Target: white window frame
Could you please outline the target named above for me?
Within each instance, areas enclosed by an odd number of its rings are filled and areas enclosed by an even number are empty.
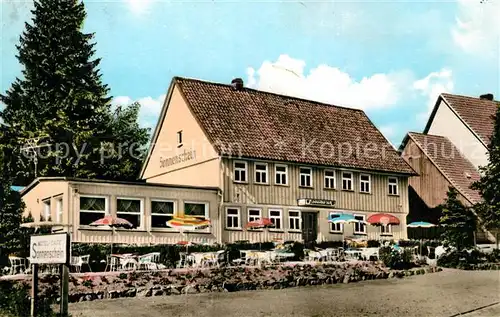
[[[262,208],[248,207],[247,210],[247,218],[248,222],[254,221],[258,219],[258,220],[262,219]],[[259,211],[259,216],[250,215],[250,211],[252,210],[253,211]]]
[[[268,229],[271,231],[283,231],[283,209],[277,208],[269,208],[268,210],[268,214],[269,218],[272,222],[273,219],[280,219],[280,226],[279,228],[275,227]],[[281,216],[273,216],[271,215],[271,211],[279,211],[280,215]]]
[[[227,206],[225,209],[225,216],[226,214],[225,221],[225,228],[231,230],[237,230],[241,229],[241,208],[239,207]],[[235,217],[237,221],[237,226],[235,227],[231,226],[228,226],[228,219],[230,218],[234,219]],[[231,214],[232,215],[228,214],[228,213],[229,210],[235,210],[237,211],[237,215]]]
[[[173,212],[171,216],[174,217],[177,215],[177,202],[176,200],[166,199],[157,199],[153,198],[155,199],[150,199],[150,228],[153,230],[165,230],[172,229],[176,230],[174,228],[162,227],[153,227],[152,218],[154,216],[170,216],[170,214],[161,214],[153,213],[153,209],[152,206],[153,202],[165,202],[169,203],[169,202],[173,203]]]
[[[183,201],[182,205],[184,212],[185,213],[185,204],[201,204],[205,205],[205,216],[204,214],[205,219],[209,220],[210,218],[210,209],[209,202],[203,201],[194,201],[186,200],[188,201]]]
[[[254,164],[254,183],[259,184],[269,184],[269,172],[268,163],[256,162]],[[262,175],[265,175],[266,182],[259,181],[257,181],[257,176],[259,173],[262,181]],[[257,166],[265,166],[265,170],[257,170]]]
[[[302,224],[301,211],[296,209],[292,209],[288,210],[288,227],[289,231],[294,232],[301,232],[302,228]],[[298,224],[298,228],[292,228],[290,219],[291,221],[292,219],[294,220],[298,220],[298,222],[296,222],[294,221],[295,224]],[[290,213],[292,212],[297,212],[298,214],[298,216],[291,216]]]
[[[135,215],[139,214],[139,218],[140,226],[137,227],[132,230],[144,230],[145,226],[144,211],[144,198],[134,197],[127,197],[119,196],[121,197],[116,197],[115,202],[116,211],[116,215],[118,218],[120,214],[130,214]],[[135,200],[140,202],[140,209],[139,213],[133,212],[135,213],[122,212],[118,211],[118,200]]]
[[[233,181],[236,183],[247,183],[248,181],[248,162],[244,161],[233,161]],[[245,180],[241,180],[241,171],[244,171],[245,173]],[[241,163],[245,165],[244,169],[236,166],[237,163]],[[240,180],[237,180],[236,177],[237,171],[239,174]]]
[[[51,218],[51,198],[49,198],[42,201],[43,205],[43,215],[44,221],[49,221],[49,218]]]
[[[342,186],[342,190],[345,191],[353,191],[354,189],[354,180],[353,173],[348,171],[343,171],[341,172]],[[349,181],[350,181],[350,188],[345,188],[344,185],[344,180]],[[344,174],[349,174],[351,175],[350,178],[348,178],[344,177]]]
[[[64,208],[63,205],[63,198],[61,197],[57,197],[56,200],[56,222],[60,223],[61,221],[62,223],[63,217]]]
[[[380,231],[381,235],[386,235],[391,236],[393,232],[391,223],[386,225],[381,225],[380,227]]]
[[[288,165],[280,164],[275,164],[275,172],[274,181],[275,185],[287,186],[288,184]],[[284,167],[285,169],[285,171],[278,171],[277,168],[279,167]],[[283,174],[285,177],[285,183],[281,183]],[[279,175],[279,182],[276,182],[276,176]]]
[[[371,185],[371,175],[369,174],[360,174],[359,178],[360,184],[360,193],[368,193],[368,194],[372,192]],[[368,191],[364,190],[363,189],[363,184],[368,184]],[[366,176],[368,177],[368,180],[362,180],[362,176],[363,177]]]
[[[396,177],[388,177],[388,188],[387,186],[388,191],[388,195],[395,196],[399,196],[399,179]],[[390,191],[391,187],[395,188],[396,192],[396,193],[393,192],[392,194]],[[391,183],[391,180],[395,180],[395,183]]]
[[[308,167],[299,167],[299,186],[302,187],[311,188],[313,187],[312,178],[312,168]],[[309,178],[310,185],[302,184],[302,176],[305,176],[305,179]],[[302,173],[302,169],[310,170],[308,174],[304,173]]]
[[[355,234],[362,235],[366,235],[367,233],[367,224],[365,223],[362,224],[364,230],[362,231],[356,230],[356,226],[358,225],[362,225],[359,223],[354,223],[354,229],[353,233]],[[366,221],[366,215],[360,214],[354,214],[354,217],[363,217],[363,221]]]
[[[105,210],[103,211],[95,211],[83,210],[79,208],[79,213],[103,213],[103,217],[109,215],[110,215],[109,208],[109,197],[107,196],[93,195],[80,194],[78,200],[78,206],[80,206],[81,202],[81,198],[95,198],[104,199],[105,201]],[[87,225],[81,225],[80,222],[80,218],[79,216],[78,225],[81,226],[89,226]],[[95,227],[96,230],[100,227]]]
[[[329,232],[337,234],[338,233],[343,233],[344,231],[344,225],[341,223],[329,223]],[[342,213],[336,212],[329,212],[330,218],[333,218],[330,216],[334,215],[338,216],[342,215]],[[340,230],[337,230],[337,228],[340,228]],[[335,229],[333,229],[334,227],[335,225]]]
[[[335,170],[330,169],[326,169],[325,171],[324,169],[324,188],[327,189],[336,189],[336,174]],[[327,173],[331,173],[329,172],[333,173],[333,176],[327,175]],[[332,188],[331,184],[333,180],[333,186]],[[327,185],[328,183],[328,187]]]

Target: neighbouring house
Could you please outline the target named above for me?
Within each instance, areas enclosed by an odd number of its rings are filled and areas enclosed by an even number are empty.
[[[409,221],[424,220],[436,223],[440,217],[436,207],[444,202],[449,186],[455,187],[459,193],[459,198],[466,206],[471,206],[478,202],[481,198],[478,192],[470,188],[471,184],[480,179],[479,167],[488,165],[488,145],[493,131],[494,123],[494,117],[499,102],[493,100],[493,95],[489,94],[483,95],[478,98],[448,94],[440,94],[423,133],[409,132],[405,137],[399,149],[403,157],[420,176],[409,178],[409,196],[410,206]],[[485,232],[478,232],[478,241],[491,240],[493,236]]]
[[[91,220],[107,214],[123,217],[139,224],[136,229],[119,231],[114,238],[116,242],[139,243],[169,243],[182,239],[179,232],[166,227],[165,222],[174,215],[183,214],[209,218],[213,225],[204,232],[189,235],[197,241],[228,243],[244,240],[259,242],[277,239],[309,242],[341,240],[343,235],[366,239],[406,239],[406,218],[408,214],[408,178],[417,174],[390,144],[362,111],[245,88],[241,79],[234,79],[230,85],[175,77],[170,86],[154,132],[149,151],[137,183],[122,183],[97,180],[61,179],[39,178],[22,192],[28,211],[35,215],[47,210],[54,217],[69,225],[73,233],[73,241],[86,242],[109,242],[109,230],[87,227]],[[330,224],[327,220],[329,216],[347,212],[353,213],[357,219],[366,220],[371,214],[388,213],[398,217],[400,225],[376,227],[363,224]],[[246,223],[263,217],[270,218],[276,228],[261,230],[245,230]]]

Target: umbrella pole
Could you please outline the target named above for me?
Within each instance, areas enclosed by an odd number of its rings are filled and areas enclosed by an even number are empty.
[[[110,254],[112,257],[113,253],[113,249],[114,235],[114,226],[112,226],[111,242],[111,246],[110,250],[111,249],[110,253],[112,254]]]

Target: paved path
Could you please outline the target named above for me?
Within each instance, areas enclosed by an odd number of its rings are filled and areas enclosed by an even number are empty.
[[[446,270],[442,272],[401,279],[367,281],[359,283],[297,288],[281,290],[226,293],[213,293],[188,295],[108,300],[70,304],[70,311],[73,316],[107,317],[178,316],[236,316],[240,317],[259,316],[382,316],[386,317],[395,316],[444,316],[448,317],[455,316],[481,317],[500,316],[500,305],[493,305],[500,302],[500,271],[477,271],[471,272],[452,270]],[[475,310],[482,307],[487,308]]]

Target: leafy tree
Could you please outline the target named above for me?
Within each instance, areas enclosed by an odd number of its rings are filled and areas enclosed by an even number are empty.
[[[94,58],[95,50],[92,41],[94,34],[83,33],[82,29],[86,15],[84,4],[79,0],[35,0],[32,23],[26,23],[18,48],[18,60],[23,67],[22,78],[17,78],[8,91],[0,99],[6,106],[0,116],[10,127],[14,137],[11,141],[22,144],[27,140],[40,137],[48,145],[39,150],[38,176],[68,176],[90,178],[109,178],[121,180],[136,179],[142,160],[141,152],[117,151],[125,140],[129,144],[136,144],[139,148],[148,142],[144,137],[148,130],[140,128],[137,124],[138,105],[134,105],[118,113],[112,111],[108,87],[102,82],[99,68],[100,59]],[[23,160],[27,167],[17,170],[24,172],[18,179],[25,184],[33,180],[35,173],[34,167]],[[104,156],[103,144],[105,149],[114,149],[119,154]]]
[[[464,205],[458,198],[458,192],[454,187],[450,187],[445,202],[440,206],[441,212],[440,224],[442,225],[444,230],[441,237],[450,244],[460,250],[474,245],[474,232],[476,229],[476,218],[472,210]]]
[[[497,107],[497,112],[493,119],[494,121],[494,130],[488,148],[488,165],[481,167],[481,177],[479,181],[475,182],[472,186],[472,188],[478,190],[482,196],[483,200],[474,207],[486,229],[496,232],[497,249],[500,227],[500,103]]]

